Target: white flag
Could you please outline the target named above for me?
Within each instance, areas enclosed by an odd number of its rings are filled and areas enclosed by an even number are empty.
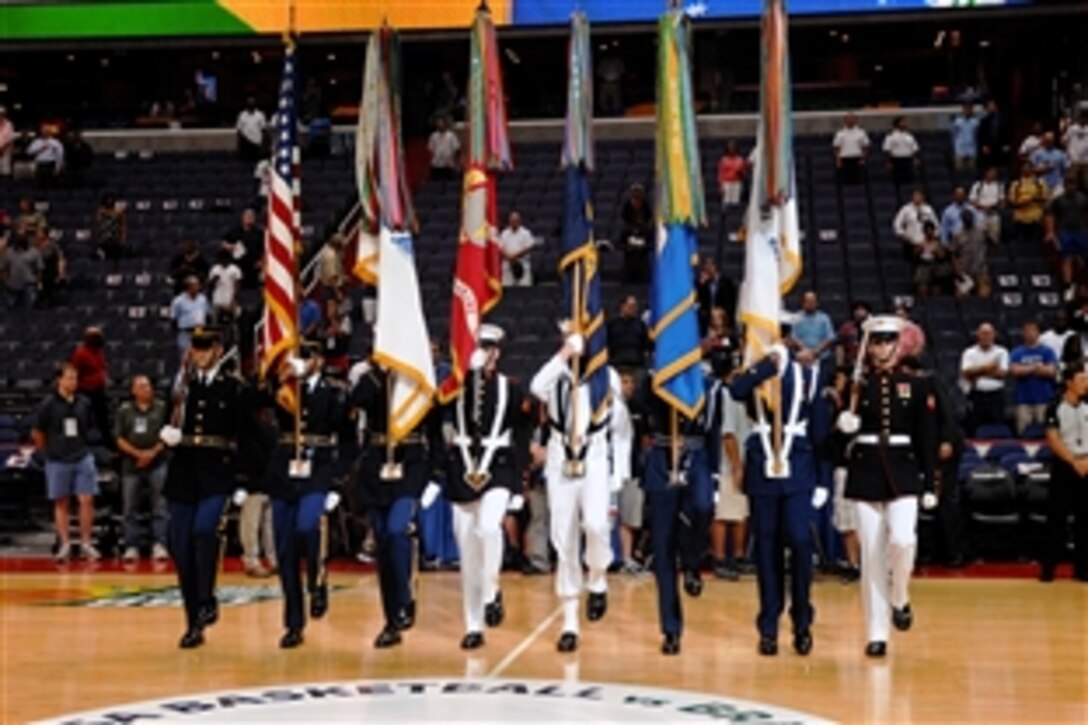
[[[396,442],[410,433],[427,414],[432,405],[435,388],[434,369],[429,338],[424,317],[414,259],[412,236],[404,232],[392,232],[383,226],[379,236],[378,273],[378,309],[374,348],[374,360],[391,370],[392,382],[388,431]]]

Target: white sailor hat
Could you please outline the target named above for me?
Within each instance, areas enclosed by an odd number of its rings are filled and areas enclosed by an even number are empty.
[[[505,338],[505,334],[502,328],[494,324],[486,323],[481,325],[479,333],[479,346],[497,346],[501,344]]]
[[[903,326],[903,322],[899,317],[892,315],[875,315],[868,318],[863,324],[863,330],[871,336],[879,336],[886,337],[890,336],[897,337],[901,333]]]

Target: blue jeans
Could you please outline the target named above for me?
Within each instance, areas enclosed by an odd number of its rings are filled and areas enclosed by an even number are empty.
[[[124,539],[126,548],[139,546],[140,533],[137,518],[137,513],[141,491],[146,486],[150,494],[153,543],[165,545],[167,532],[167,508],[163,492],[167,471],[166,462],[160,462],[148,468],[135,470],[122,476],[122,484]]]
[[[8,303],[10,308],[15,309],[32,309],[35,304],[37,296],[37,286],[32,284],[26,286],[21,289],[8,289]]]

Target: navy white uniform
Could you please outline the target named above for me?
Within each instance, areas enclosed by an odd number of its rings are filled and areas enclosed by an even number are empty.
[[[814,616],[810,595],[812,580],[814,491],[818,487],[824,489],[820,506],[826,498],[831,475],[826,453],[831,426],[831,413],[826,396],[821,395],[818,369],[787,360],[781,364],[781,469],[776,469],[773,450],[775,413],[764,404],[759,392],[759,385],[779,374],[779,366],[768,356],[737,376],[729,386],[735,399],[746,401],[754,424],[745,444],[745,467],[744,484],[751,506],[751,521],[760,605],[756,623],[760,638],[760,651],[764,654],[776,654],[779,619],[785,607],[785,546],[790,547],[790,616],[793,625],[794,647],[801,654],[807,654],[811,647],[811,628]],[[779,354],[789,357],[784,348]]]
[[[665,638],[664,653],[678,653],[683,621],[677,582],[677,559],[684,574],[685,588],[693,597],[701,593],[702,584],[699,569],[708,545],[709,528],[713,513],[714,476],[719,464],[719,447],[720,409],[714,405],[705,405],[694,419],[677,412],[679,439],[674,447],[680,458],[674,462],[670,406],[652,392],[650,374],[643,392],[650,448],[646,451],[642,485],[646,495],[653,556],[653,570],[657,586],[660,627]],[[715,381],[707,379],[707,400],[715,400]],[[674,469],[680,475],[673,477]]]
[[[296,443],[296,420],[293,412],[277,400],[276,411],[280,434],[270,457],[266,474],[266,486],[272,502],[272,515],[280,582],[284,596],[284,625],[288,633],[280,645],[287,647],[299,644],[305,623],[304,600],[299,568],[301,560],[306,562],[306,589],[311,597],[311,615],[315,618],[323,617],[328,605],[322,526],[326,497],[341,469],[338,453],[338,443],[348,425],[346,392],[343,387],[316,373],[298,382],[300,408]]]
[[[369,519],[377,541],[377,563],[385,626],[374,645],[382,647],[400,642],[398,633],[414,624],[415,606],[411,588],[412,548],[410,534],[420,495],[428,482],[444,477],[441,420],[437,407],[397,444],[390,460],[386,437],[388,428],[387,371],[372,364],[359,378],[351,392],[351,402],[365,418],[365,430],[356,483],[356,501],[369,511]],[[395,479],[382,479],[382,469],[387,462],[402,465],[402,475]]]

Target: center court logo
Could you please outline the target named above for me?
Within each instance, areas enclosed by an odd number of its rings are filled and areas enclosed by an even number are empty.
[[[477,679],[421,679],[348,681],[233,690],[130,704],[43,721],[68,725],[107,725],[137,722],[206,722],[427,721],[440,722],[521,721],[624,721],[757,723],[771,725],[830,723],[818,717],[770,705],[714,695],[628,685],[537,680]]]

